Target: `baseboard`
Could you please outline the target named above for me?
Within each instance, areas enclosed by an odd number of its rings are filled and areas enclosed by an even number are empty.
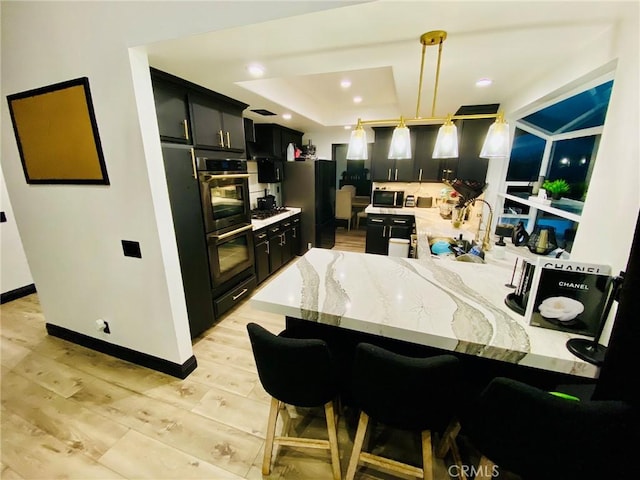
[[[0,299],[0,305],[20,298],[31,294],[36,293],[36,289],[35,284],[31,284],[6,292],[1,294]]]
[[[46,323],[46,327],[48,334],[80,345],[112,356],[139,365],[182,379],[186,378],[197,366],[196,356],[192,356],[182,364],[174,363],[161,358],[146,354],[124,347],[120,346],[98,339],[52,324]]]

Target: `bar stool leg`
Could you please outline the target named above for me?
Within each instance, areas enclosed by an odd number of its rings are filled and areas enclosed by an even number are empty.
[[[489,480],[493,478],[493,472],[495,464],[493,462],[483,455],[480,460],[477,473],[474,480]]]
[[[368,415],[361,411],[360,416],[352,452],[345,480],[353,480],[356,472],[363,443],[369,419]]]
[[[422,442],[423,480],[433,480],[433,457],[432,452],[431,433],[428,429],[421,432]]]
[[[334,409],[334,406],[332,401],[325,404],[325,413],[327,424],[332,465],[333,476],[334,480],[341,480],[340,458],[339,456],[337,434]]]
[[[272,397],[269,414],[267,427],[265,448],[262,469],[262,475],[269,475],[274,441],[277,418],[280,405],[280,401]]]

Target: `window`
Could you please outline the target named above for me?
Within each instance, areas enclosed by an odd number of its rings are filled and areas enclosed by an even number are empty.
[[[598,82],[593,82],[591,86],[571,96],[525,116],[516,121],[514,137],[502,195],[504,199],[503,212],[498,221],[502,223],[513,223],[522,220],[529,232],[537,225],[548,225],[556,227],[556,234],[566,250],[570,251],[578,227],[583,204],[586,198],[613,85],[613,80]],[[564,194],[560,200],[553,200],[550,205],[529,199],[541,179],[554,180],[563,179],[569,184],[570,190]]]

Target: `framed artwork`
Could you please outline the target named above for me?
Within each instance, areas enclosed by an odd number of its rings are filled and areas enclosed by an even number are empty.
[[[26,180],[30,184],[95,184],[108,185],[109,181],[101,145],[90,93],[88,78],[84,77],[48,86],[11,95],[7,97],[16,140]]]

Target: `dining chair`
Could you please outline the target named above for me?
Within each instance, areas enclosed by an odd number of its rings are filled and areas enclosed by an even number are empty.
[[[457,472],[464,472],[455,438],[460,428],[455,416],[461,397],[461,367],[458,357],[445,354],[427,358],[416,358],[397,354],[372,344],[360,343],[356,348],[352,371],[351,390],[354,405],[360,410],[359,420],[345,480],[353,480],[359,464],[363,463],[387,470],[428,480],[433,480],[433,457],[432,432],[441,435],[435,449],[436,456],[443,458],[450,451],[458,467]],[[392,428],[421,433],[422,468],[364,451],[363,445],[370,419]]]
[[[341,190],[336,191],[336,209],[335,218],[338,219],[347,221],[347,229],[350,231],[351,224],[354,214],[352,207],[352,196],[350,190]]]
[[[462,434],[481,455],[479,466],[475,467],[476,480],[494,478],[502,469],[526,479],[565,480],[589,480],[633,477],[634,461],[640,441],[637,408],[627,402],[611,400],[593,401],[578,401],[559,396],[511,378],[495,377],[460,417]]]
[[[333,480],[341,480],[341,473],[336,424],[336,416],[337,410],[335,402],[339,392],[339,384],[332,356],[325,341],[319,339],[291,338],[286,329],[276,336],[257,323],[248,323],[247,328],[260,381],[264,389],[271,397],[262,470],[262,475],[269,475],[270,471],[274,445],[280,445],[329,450],[330,451]],[[287,404],[299,407],[324,407],[329,440],[275,435],[278,414]]]
[[[356,186],[352,185],[343,185],[340,190],[346,190],[350,192],[351,192],[351,196],[352,198],[355,197],[356,193]]]

